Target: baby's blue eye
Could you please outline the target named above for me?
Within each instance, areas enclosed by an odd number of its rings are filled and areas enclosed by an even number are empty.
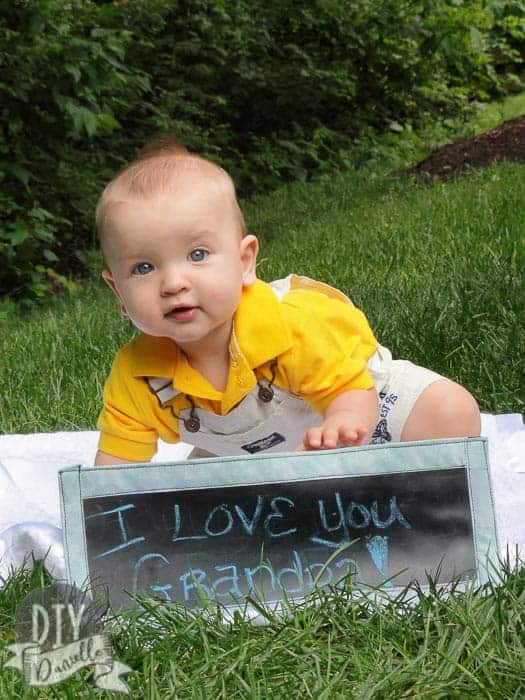
[[[199,262],[204,260],[208,253],[206,250],[202,249],[194,249],[189,255],[190,260],[194,262]]]
[[[143,262],[136,265],[133,269],[133,274],[141,275],[145,275],[149,273],[153,270],[153,265],[149,263],[145,262]]]

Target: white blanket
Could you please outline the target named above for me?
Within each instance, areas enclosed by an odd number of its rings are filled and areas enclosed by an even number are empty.
[[[12,570],[31,563],[31,557],[45,560],[47,569],[58,578],[65,577],[65,567],[61,528],[57,472],[63,467],[77,464],[92,465],[98,439],[98,432],[63,432],[20,435],[0,435],[0,586]],[[501,556],[506,557],[508,550],[512,561],[519,551],[520,559],[525,560],[525,438],[525,430],[521,416],[517,414],[494,415],[482,414],[482,435],[489,438],[491,479],[493,490]],[[169,445],[162,442],[154,461],[172,461],[184,459],[192,448],[188,444]]]

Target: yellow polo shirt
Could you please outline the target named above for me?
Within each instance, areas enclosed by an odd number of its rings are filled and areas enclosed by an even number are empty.
[[[196,407],[224,416],[247,395],[261,378],[270,379],[272,362],[276,361],[275,385],[298,396],[321,414],[337,396],[351,389],[370,389],[374,383],[367,369],[367,361],[377,349],[377,343],[363,313],[340,297],[329,296],[313,288],[292,288],[280,301],[268,284],[258,280],[254,285],[243,291],[234,319],[234,328],[230,341],[230,369],[225,392],[220,392],[189,364],[183,352],[170,339],[139,335],[118,352],[104,390],[104,407],[98,422],[100,432],[99,450],[132,461],[149,461],[156,451],[158,438],[171,443],[179,442],[178,419],[179,411],[191,407],[186,395],[191,395]],[[162,408],[144,377],[161,377],[172,378],[174,389],[180,393]]]

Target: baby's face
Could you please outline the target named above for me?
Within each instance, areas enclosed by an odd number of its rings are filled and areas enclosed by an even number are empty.
[[[249,235],[242,237],[239,218],[230,197],[218,186],[195,179],[178,187],[176,193],[156,195],[146,199],[112,204],[109,228],[104,247],[110,270],[103,273],[104,278],[119,299],[125,311],[137,328],[149,335],[170,338],[188,353],[217,351],[228,346],[233,316],[238,304],[242,288],[255,283],[256,238]]]

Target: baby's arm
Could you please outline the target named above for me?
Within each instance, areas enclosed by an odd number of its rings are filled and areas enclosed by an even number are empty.
[[[356,445],[367,444],[378,420],[378,396],[375,387],[367,390],[351,390],[337,396],[328,406],[325,411],[323,423],[319,426],[311,428],[306,432],[303,443],[298,449],[303,450],[328,449]]]
[[[95,459],[94,466],[103,466],[121,464],[126,464],[135,463],[137,460],[128,460],[113,456],[98,449]]]

